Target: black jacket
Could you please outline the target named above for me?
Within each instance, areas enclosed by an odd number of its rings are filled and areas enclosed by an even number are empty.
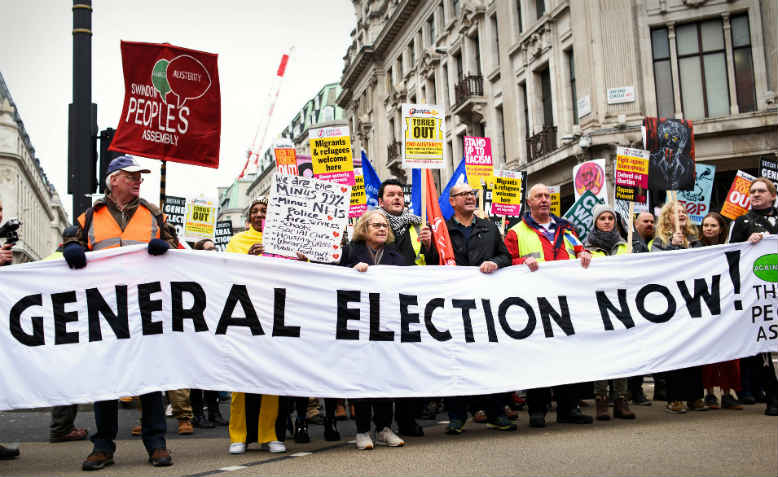
[[[774,207],[761,212],[751,210],[744,215],[737,218],[732,227],[730,242],[734,243],[739,242],[745,242],[751,234],[755,233],[766,232],[773,234],[778,234],[778,210]]]
[[[408,229],[401,239],[397,240],[393,245],[396,250],[405,258],[407,265],[415,265],[416,255],[412,242],[412,238],[410,228],[415,226],[409,225]],[[429,256],[430,250],[425,247],[421,243],[420,252],[421,254],[425,255],[426,263],[430,264]],[[417,236],[421,229],[421,225],[416,226]],[[434,248],[434,246],[430,248]]]
[[[511,257],[504,243],[502,236],[494,223],[490,220],[474,217],[473,228],[470,238],[466,246],[464,234],[456,228],[453,216],[446,223],[454,251],[456,264],[460,266],[479,266],[486,261],[491,261],[497,264],[500,269],[511,265]],[[433,247],[426,260],[427,264],[437,264],[439,260],[437,252]]]
[[[356,242],[352,241],[347,246],[343,248],[343,255],[339,264],[346,267],[352,267],[358,263],[363,262],[369,265],[373,265],[371,256],[365,241],[360,241]],[[409,264],[393,245],[389,244],[384,246],[384,251],[379,265],[390,265],[405,266]]]

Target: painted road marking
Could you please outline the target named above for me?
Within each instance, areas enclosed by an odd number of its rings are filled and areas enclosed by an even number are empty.
[[[240,465],[237,465],[233,466],[229,466],[218,469],[219,470],[225,472],[227,472],[239,470],[247,468],[248,467]]]

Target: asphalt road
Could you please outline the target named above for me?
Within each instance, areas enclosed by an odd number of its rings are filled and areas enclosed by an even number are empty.
[[[146,475],[174,476],[333,475],[387,476],[400,475],[602,475],[606,476],[647,475],[693,475],[716,476],[747,475],[775,477],[778,473],[778,418],[764,416],[764,404],[748,406],[742,411],[721,410],[674,415],[663,413],[663,402],[655,402],[651,407],[633,407],[639,418],[634,421],[605,421],[583,426],[555,424],[553,412],[547,418],[548,426],[543,429],[528,428],[526,411],[521,413],[518,432],[506,433],[487,429],[484,425],[468,422],[465,433],[458,436],[445,435],[444,415],[439,415],[440,421],[424,421],[426,437],[408,439],[404,448],[379,447],[371,451],[357,451],[351,441],[355,431],[353,421],[343,421],[339,425],[344,441],[332,443],[323,441],[321,426],[311,425],[312,443],[302,445],[287,439],[288,453],[272,454],[255,448],[242,455],[229,455],[226,428],[199,430],[192,436],[175,435],[175,419],[169,419],[168,447],[172,450],[175,465],[168,468],[149,467],[140,438],[130,436],[128,432],[137,419],[136,410],[121,410],[116,464],[96,474],[125,476]],[[84,475],[79,465],[92,448],[88,441],[53,444],[47,442],[48,412],[5,412],[0,414],[0,429],[5,443],[19,441],[22,455],[16,460],[0,462],[0,476]],[[94,430],[93,414],[82,410],[76,424]],[[592,415],[592,407],[583,410]]]

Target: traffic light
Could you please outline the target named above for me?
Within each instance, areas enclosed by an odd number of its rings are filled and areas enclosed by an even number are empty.
[[[114,136],[115,130],[112,128],[107,128],[100,132],[99,141],[100,139],[100,149],[98,174],[99,188],[98,192],[105,193],[106,188],[105,179],[106,172],[109,164],[113,159],[121,155],[121,152],[112,151],[108,149]]]

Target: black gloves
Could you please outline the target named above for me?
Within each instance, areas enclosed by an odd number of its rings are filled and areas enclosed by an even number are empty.
[[[148,254],[156,256],[161,255],[168,251],[170,247],[169,243],[159,238],[155,238],[150,240],[148,244]]]
[[[66,245],[63,249],[63,256],[71,269],[80,269],[85,267],[87,263],[84,247],[77,243],[73,242]]]

